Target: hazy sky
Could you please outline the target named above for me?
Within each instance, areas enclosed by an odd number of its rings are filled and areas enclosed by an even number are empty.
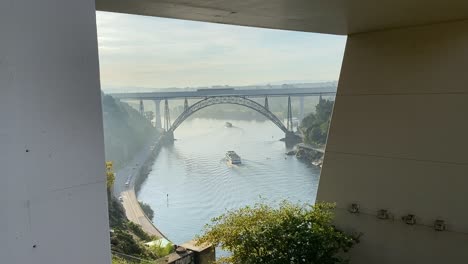
[[[337,80],[341,64],[346,37],[319,34],[263,29],[151,17],[139,16],[102,12],[97,12],[98,38],[102,88],[135,87],[157,88],[222,85],[241,85],[273,83],[284,81],[314,81]]]

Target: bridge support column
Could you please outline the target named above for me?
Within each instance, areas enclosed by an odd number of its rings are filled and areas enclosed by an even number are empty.
[[[268,98],[266,95],[264,105],[265,109],[269,110],[269,105]]]
[[[19,1],[0,1],[0,165],[1,171],[0,198],[0,263],[58,263],[77,264],[90,263],[111,264],[105,169],[103,127],[97,44],[95,1],[55,0],[23,0]]]
[[[284,143],[285,142],[287,147],[292,147],[296,144],[302,142],[302,139],[292,131],[289,131],[285,133]]]
[[[145,113],[144,108],[143,100],[140,100],[139,103],[139,108],[140,114],[144,115],[144,111]]]
[[[162,127],[161,117],[160,104],[161,101],[159,100],[153,100],[153,101],[155,105],[155,128],[157,129],[161,129]]]
[[[318,191],[317,201],[337,202],[335,224],[339,228],[363,233],[360,243],[349,252],[352,263],[377,263],[381,264],[412,263],[436,264],[443,263],[464,263],[468,257],[468,237],[464,234],[468,229],[468,212],[465,205],[468,201],[468,158],[466,154],[468,143],[468,124],[465,119],[468,112],[468,76],[466,72],[468,65],[468,20],[402,28],[383,30],[350,35],[347,40],[345,52]],[[446,221],[449,232],[438,232],[433,229],[435,219]],[[415,213],[417,221],[415,226],[409,226],[399,219],[409,213]],[[394,218],[390,221],[378,219],[375,215],[379,209],[387,209]],[[351,214],[347,209],[353,203],[360,205],[361,214]]]
[[[302,96],[300,97],[299,98],[299,122],[303,122],[302,121],[304,117],[304,97]]]
[[[165,131],[169,131],[171,127],[170,111],[168,103],[168,101],[166,98],[165,103],[164,120],[164,129]]]
[[[184,103],[184,111],[188,111],[186,110],[190,107],[189,106],[187,98],[185,98]]]
[[[175,139],[174,138],[174,132],[171,130],[167,131],[164,131],[162,136],[161,141],[164,145],[169,145],[173,144]]]
[[[294,127],[293,129],[292,112],[291,98],[292,97],[288,96],[288,104],[287,121],[287,127],[288,131],[293,131]]]

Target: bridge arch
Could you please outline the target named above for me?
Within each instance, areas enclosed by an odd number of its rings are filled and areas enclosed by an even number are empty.
[[[174,132],[177,127],[182,123],[189,117],[196,112],[200,110],[213,105],[222,104],[232,104],[244,106],[254,110],[258,112],[263,115],[271,121],[283,131],[287,134],[289,132],[288,130],[278,117],[277,117],[270,111],[266,108],[260,104],[250,99],[244,97],[234,96],[217,96],[213,97],[208,97],[194,104],[186,109],[183,113],[179,115],[170,128],[168,132]]]

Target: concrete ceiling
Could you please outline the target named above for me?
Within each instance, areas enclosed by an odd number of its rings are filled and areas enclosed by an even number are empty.
[[[343,35],[392,28],[465,19],[468,19],[468,0],[96,0],[96,10],[105,11],[172,18],[270,28],[336,34]]]

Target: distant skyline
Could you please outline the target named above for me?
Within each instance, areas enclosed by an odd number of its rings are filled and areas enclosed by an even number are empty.
[[[127,87],[138,87],[142,89],[178,87],[178,88],[220,85],[238,86],[269,83],[334,81],[338,79],[346,38],[341,36],[245,27],[153,17],[101,12],[97,12],[97,20],[101,79],[102,89],[123,90]]]

